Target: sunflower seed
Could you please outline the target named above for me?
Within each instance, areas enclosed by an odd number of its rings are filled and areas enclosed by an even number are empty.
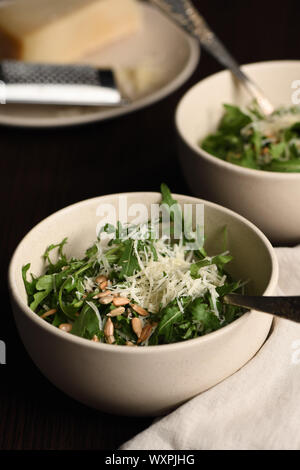
[[[130,303],[130,300],[124,297],[114,297],[113,302],[114,305],[117,306],[122,306],[126,305]]]
[[[125,312],[125,308],[123,307],[120,307],[116,308],[110,311],[107,315],[109,317],[115,317],[121,315]]]
[[[134,332],[137,336],[139,338],[140,338],[142,331],[142,323],[140,319],[135,317],[131,320],[131,322],[132,328]]]
[[[149,324],[146,324],[142,330],[141,334],[137,342],[139,344],[147,340],[150,336],[152,332],[152,325],[148,323]]]
[[[130,303],[131,308],[137,313],[142,316],[148,316],[149,314],[145,309],[140,306],[139,305]]]
[[[104,335],[108,338],[114,334],[114,325],[111,319],[109,318],[108,318],[105,324],[104,331]]]

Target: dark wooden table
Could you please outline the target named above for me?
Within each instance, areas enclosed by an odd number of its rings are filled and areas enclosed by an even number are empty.
[[[174,110],[183,93],[192,85],[207,75],[220,70],[220,66],[203,52],[199,68],[190,80],[179,90],[159,103],[131,115],[107,122],[74,128],[36,130],[0,127],[0,152],[1,230],[0,234],[1,256],[1,300],[0,340],[5,340],[7,347],[7,364],[0,367],[0,449],[114,449],[150,425],[152,419],[141,419],[109,416],[88,408],[67,397],[48,382],[31,362],[20,341],[13,320],[7,292],[7,267],[14,248],[27,231],[49,214],[77,201],[112,192],[144,190],[158,190],[161,181],[165,181],[175,193],[189,193],[176,158],[176,149],[174,125]],[[277,59],[300,59],[300,1],[281,1],[195,0],[211,25],[228,46],[240,63]]]

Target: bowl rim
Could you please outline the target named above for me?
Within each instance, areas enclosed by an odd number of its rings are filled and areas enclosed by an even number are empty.
[[[160,198],[161,194],[157,192],[129,192],[125,193],[117,193],[100,196],[83,200],[65,207],[53,213],[36,224],[20,241],[14,251],[9,264],[8,273],[8,284],[11,300],[15,302],[22,313],[42,329],[47,331],[57,337],[82,347],[94,348],[99,351],[110,351],[113,353],[137,354],[159,353],[164,351],[168,352],[183,348],[193,347],[198,342],[205,343],[223,334],[227,331],[234,329],[241,323],[246,321],[253,312],[252,310],[248,312],[233,322],[215,331],[203,336],[185,341],[168,344],[148,346],[140,348],[132,348],[121,345],[111,345],[104,343],[98,343],[73,335],[68,335],[56,327],[42,319],[31,310],[19,293],[14,281],[14,274],[21,266],[16,266],[18,254],[23,244],[32,234],[37,228],[55,218],[59,215],[90,204],[103,199],[122,196],[136,196],[143,197],[156,196]],[[255,233],[262,242],[269,255],[271,263],[271,273],[269,281],[263,293],[265,295],[274,291],[278,281],[279,270],[277,258],[273,247],[267,238],[254,224],[235,212],[220,205],[209,201],[191,196],[173,193],[174,198],[187,198],[192,202],[202,203],[206,206],[217,209],[239,220]]]
[[[212,79],[217,77],[228,76],[231,72],[228,70],[223,70],[210,75],[201,80],[191,87],[182,97],[177,105],[175,112],[175,124],[177,132],[186,145],[192,149],[197,155],[222,168],[228,171],[232,171],[237,173],[260,178],[272,178],[277,179],[288,178],[292,180],[298,180],[300,177],[300,172],[274,172],[265,170],[255,169],[243,167],[221,159],[207,152],[198,145],[187,138],[181,127],[179,120],[186,100],[200,87],[208,82]],[[300,60],[271,60],[244,64],[240,67],[246,72],[253,69],[273,67],[275,68],[284,66],[289,67],[297,65],[300,67]]]

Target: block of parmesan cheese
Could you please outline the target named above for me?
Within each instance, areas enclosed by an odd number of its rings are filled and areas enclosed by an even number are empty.
[[[139,7],[136,0],[19,0],[12,3],[8,3],[0,8],[0,58],[9,58],[35,62],[55,62],[60,63],[76,61],[86,53],[138,30],[141,22]]]

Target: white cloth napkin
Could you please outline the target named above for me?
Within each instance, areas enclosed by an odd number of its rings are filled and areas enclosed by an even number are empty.
[[[192,399],[170,414],[156,421],[146,430],[123,445],[122,450],[210,450],[214,449],[257,450],[300,450],[300,325],[286,320],[276,319],[272,334],[257,355],[245,366],[235,374],[209,390]],[[300,246],[293,248],[280,248],[276,249],[280,267],[280,275],[277,294],[282,295],[300,295]]]

